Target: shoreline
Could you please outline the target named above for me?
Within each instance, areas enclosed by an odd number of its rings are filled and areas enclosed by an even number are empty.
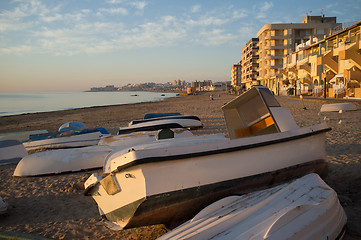
[[[109,230],[102,223],[95,201],[90,197],[83,196],[82,191],[84,182],[93,171],[43,177],[17,178],[11,176],[17,164],[0,166],[0,196],[6,200],[10,206],[7,216],[0,216],[0,232],[8,231],[25,233],[48,238],[69,239],[155,239],[169,230],[163,225],[149,226],[118,231]],[[160,101],[120,105],[101,106],[51,112],[26,114],[7,116],[0,117],[0,133],[41,129],[56,131],[61,124],[69,121],[76,120],[84,122],[88,128],[105,127],[110,133],[115,134],[120,127],[125,126],[132,120],[143,118],[145,113],[156,112],[178,112],[182,114],[197,115],[202,121],[204,128],[192,131],[194,135],[201,135],[227,132],[221,106],[236,97],[225,92],[213,93],[214,101],[209,98],[210,92],[197,95],[185,95],[178,97],[164,99]],[[295,97],[278,96],[277,99],[282,106],[289,109],[299,127],[308,126],[319,123],[326,117],[332,130],[326,134],[326,149],[329,166],[329,173],[325,180],[338,194],[339,199],[348,216],[348,226],[345,240],[351,240],[361,238],[361,123],[361,102],[356,102],[359,110],[345,113],[319,113],[322,104],[334,102],[327,99],[309,99],[304,96],[304,103],[307,109],[303,109],[300,99]],[[346,102],[341,99],[331,99],[340,102]],[[338,124],[341,119],[343,124]]]
[[[0,117],[14,116],[28,114],[45,113],[70,110],[75,110],[84,108],[109,106],[118,105],[161,101],[168,98],[178,97],[181,94],[177,92],[137,91],[117,91],[109,92],[104,91],[102,92],[43,92],[39,95],[32,93],[3,93],[5,96],[2,101],[5,102],[10,102],[15,100],[15,105],[10,105],[15,109],[15,111],[8,106],[1,104],[0,109],[1,107]],[[42,102],[48,101],[48,105],[43,105]],[[81,93],[85,93],[85,95],[80,95]],[[28,104],[28,99],[30,103],[34,105]],[[36,105],[40,105],[40,107]]]

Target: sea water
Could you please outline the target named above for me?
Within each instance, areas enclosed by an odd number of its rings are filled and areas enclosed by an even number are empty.
[[[159,101],[165,98],[174,97],[178,95],[174,93],[144,92],[49,92],[45,93],[0,93],[0,116],[14,115],[28,113],[45,112],[61,110],[72,109],[95,106],[115,105],[133,103],[156,101]]]

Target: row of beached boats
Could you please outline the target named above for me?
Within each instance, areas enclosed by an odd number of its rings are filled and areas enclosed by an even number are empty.
[[[111,136],[105,128],[89,129],[81,122],[74,121],[63,124],[59,129],[57,133],[50,134],[43,130],[18,133],[3,134],[0,138],[0,164],[5,164],[21,160],[18,164],[15,170],[14,176],[22,177],[54,174],[100,168],[102,168],[106,156],[111,152],[142,143],[155,141],[159,129],[172,126],[181,129],[191,129],[203,127],[199,117],[181,115],[178,113],[166,114],[147,114],[144,120],[133,121],[129,123],[129,127],[121,127],[117,136]],[[185,136],[184,130],[180,130],[175,133],[176,137],[181,136]],[[27,151],[35,152],[29,155]],[[160,137],[165,134],[161,132]]]
[[[198,127],[202,126],[199,118],[172,113],[168,114],[147,116],[142,120],[132,121],[129,126],[120,128],[117,136],[101,137],[97,145],[78,148],[62,149],[36,153],[23,157],[16,168],[13,176],[19,177],[51,174],[103,167],[103,176],[93,173],[85,183],[85,194],[93,197],[107,226],[115,230],[162,223],[171,228],[181,225],[160,238],[163,239],[333,239],[339,239],[345,232],[346,216],[339,202],[336,193],[319,178],[327,173],[325,145],[325,135],[330,129],[325,123],[299,128],[288,110],[282,107],[267,87],[256,86],[222,107],[228,132],[228,138],[221,134],[194,136],[190,131],[179,129]]]

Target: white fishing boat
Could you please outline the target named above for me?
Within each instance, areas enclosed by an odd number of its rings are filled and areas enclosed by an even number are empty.
[[[28,154],[22,143],[16,140],[3,140],[5,141],[0,141],[0,165],[19,162],[22,158],[28,155]]]
[[[86,129],[84,123],[77,121],[74,121],[63,124],[59,129],[59,131],[53,134],[46,133],[44,134],[40,134],[30,135],[28,139],[22,142],[23,144],[28,151],[32,150],[66,148],[81,147],[97,145],[101,137],[105,137],[110,136],[109,132],[105,128],[90,129]]]
[[[200,119],[196,116],[175,114],[173,113],[166,115],[168,114],[152,114],[156,117],[147,117],[144,119],[138,120],[134,120],[130,122],[128,127],[120,127],[118,134],[124,134],[132,132],[143,131],[153,131],[161,129],[172,128],[180,128],[193,129],[202,128],[203,126]]]
[[[150,142],[157,141],[159,131],[155,132],[145,132],[143,133],[139,132],[102,138],[98,145],[78,148],[58,149],[35,153],[29,155],[21,159],[14,172],[13,176],[18,177],[40,176],[82,171],[87,170],[102,168],[104,164],[104,161],[109,154],[140,144]],[[192,136],[191,132],[188,131],[184,132],[175,133],[174,138]]]
[[[332,104],[323,104],[320,111],[323,112],[335,112],[344,111],[342,112],[349,111],[353,111],[357,110],[357,108],[356,104],[352,103],[334,103]]]
[[[162,140],[155,143],[135,146],[112,154],[105,160],[104,171],[108,175],[103,178],[94,173],[85,183],[86,193],[91,195],[97,203],[101,214],[107,221],[108,226],[114,229],[120,229],[162,223],[170,226],[174,226],[191,218],[204,207],[222,198],[235,194],[243,194],[267,186],[280,183],[313,172],[323,174],[326,169],[325,134],[331,129],[324,123],[308,127],[298,128],[288,109],[281,107],[269,89],[258,85],[222,107],[225,117],[229,138],[219,135],[197,136],[190,138],[168,139]]]
[[[233,240],[250,239],[254,240],[273,239],[277,240],[290,239],[298,240],[315,239],[325,239],[332,240],[341,239],[345,233],[347,217],[343,209],[338,200],[336,192],[331,188],[316,174],[310,174],[294,181],[271,188],[239,196],[231,196],[220,200],[208,206],[200,212],[193,218],[185,223],[162,236],[157,240],[195,239],[199,240],[212,239]]]

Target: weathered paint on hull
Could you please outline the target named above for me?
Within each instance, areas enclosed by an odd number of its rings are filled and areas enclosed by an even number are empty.
[[[325,176],[327,172],[327,164],[325,160],[321,159],[305,163],[296,165],[275,171],[237,179],[201,186],[150,196],[106,214],[104,217],[110,221],[116,222],[124,228],[129,228],[155,224],[163,223],[172,228],[191,218],[202,209],[212,203],[227,196],[247,193],[282,183],[295,178],[300,177],[309,173],[316,173]]]

